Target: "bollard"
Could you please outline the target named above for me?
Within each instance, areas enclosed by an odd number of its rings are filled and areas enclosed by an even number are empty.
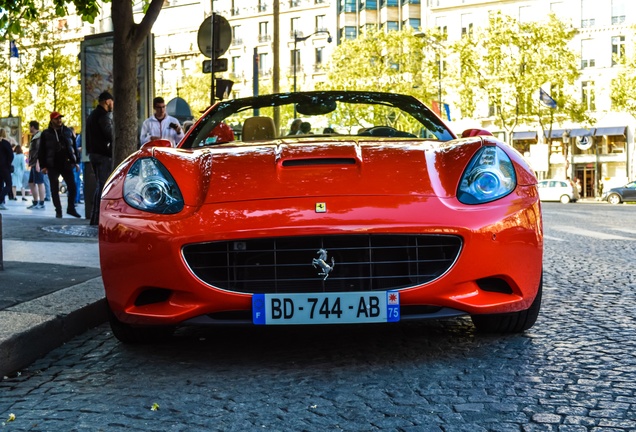
[[[2,239],[2,215],[0,212],[0,271],[2,271],[4,270],[3,263],[3,258]]]

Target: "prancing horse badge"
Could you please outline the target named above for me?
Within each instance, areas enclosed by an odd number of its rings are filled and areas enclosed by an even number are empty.
[[[322,202],[318,202],[315,206],[315,212],[318,213],[324,213],[327,211],[326,207],[326,203]]]

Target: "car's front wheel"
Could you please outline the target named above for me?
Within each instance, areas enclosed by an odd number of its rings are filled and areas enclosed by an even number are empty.
[[[109,306],[108,311],[108,315],[110,326],[114,336],[120,341],[124,343],[134,344],[153,343],[161,342],[171,337],[171,336],[174,331],[174,327],[164,326],[146,326],[142,327],[134,326],[119,321]]]
[[[621,203],[621,199],[619,195],[617,194],[610,194],[608,197],[608,201],[609,203],[614,205],[619,204]]]
[[[567,195],[562,195],[560,198],[560,202],[564,204],[566,204],[570,202],[571,200],[569,196]]]
[[[472,315],[471,318],[478,331],[486,333],[520,333],[532,327],[536,321],[541,307],[542,291],[542,287],[543,275],[541,277],[536,297],[528,309],[513,313],[481,315]]]

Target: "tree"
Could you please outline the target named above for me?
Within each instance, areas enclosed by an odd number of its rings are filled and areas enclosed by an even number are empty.
[[[634,88],[636,88],[636,53],[632,52],[631,56],[626,57],[623,51],[620,56],[615,54],[614,61],[621,66],[620,70],[612,81],[611,86],[611,99],[612,107],[617,110],[624,110],[636,118],[636,98],[634,95]],[[631,40],[634,40],[636,33],[631,35]]]
[[[559,20],[552,13],[546,22],[520,22],[513,18],[498,12],[491,15],[488,26],[479,30],[473,35],[466,35],[453,46],[459,56],[460,70],[457,80],[463,117],[471,117],[479,100],[483,98],[487,100],[498,126],[507,131],[509,137],[520,122],[537,123],[551,131],[552,124],[557,120],[578,120],[584,117],[584,110],[580,103],[575,102],[573,85],[579,73],[576,57],[568,45],[575,35],[575,30]],[[556,108],[547,108],[541,104],[538,96],[539,88],[547,85],[556,102]]]
[[[113,78],[114,82],[113,95],[116,102],[114,113],[115,133],[116,138],[114,160],[117,165],[137,149],[137,113],[136,109],[137,79],[136,67],[138,51],[146,37],[150,34],[152,27],[162,8],[164,0],[146,0],[146,11],[140,23],[135,23],[133,12],[133,0],[111,0],[111,12],[114,34]],[[39,20],[41,12],[37,7],[36,0],[0,0],[0,8],[6,12],[0,18],[0,29],[4,30],[4,38],[9,38],[22,33],[24,24]],[[56,16],[67,16],[67,6],[73,5],[80,16],[88,22],[92,22],[99,12],[100,2],[96,0],[53,0]]]
[[[410,94],[426,102],[436,99],[438,82],[436,57],[425,56],[425,52],[430,52],[427,41],[419,37],[410,29],[386,32],[377,29],[367,30],[356,39],[343,41],[334,51],[327,68],[327,79],[319,87],[334,90],[367,90]]]

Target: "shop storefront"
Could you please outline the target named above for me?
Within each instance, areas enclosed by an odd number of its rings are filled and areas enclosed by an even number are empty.
[[[581,198],[597,198],[601,196],[604,189],[620,186],[627,183],[628,154],[626,126],[618,127],[602,127],[590,129],[574,129],[569,132],[569,142],[571,150],[570,164],[571,168],[570,177],[580,180],[582,187]]]

